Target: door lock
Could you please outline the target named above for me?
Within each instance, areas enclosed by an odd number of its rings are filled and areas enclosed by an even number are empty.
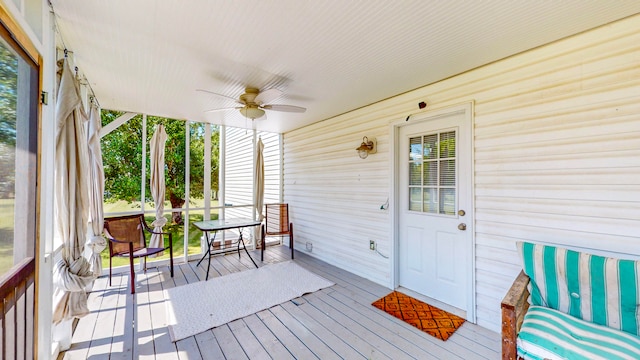
[[[459,216],[465,216],[466,212],[463,210],[459,210],[458,213]]]
[[[466,225],[465,223],[461,223],[458,225],[458,229],[460,230],[464,230],[462,231],[466,230]]]

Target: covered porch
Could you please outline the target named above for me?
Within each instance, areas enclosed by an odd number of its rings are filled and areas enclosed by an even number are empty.
[[[169,276],[168,266],[161,266],[139,274],[136,295],[129,294],[127,273],[113,277],[113,286],[109,286],[107,277],[99,277],[89,298],[91,314],[77,321],[70,349],[60,355],[59,359],[270,359],[452,359],[497,359],[500,354],[500,335],[477,325],[467,322],[445,342],[435,338],[371,306],[372,302],[388,293],[389,289],[300,252],[296,252],[295,262],[336,284],[330,287],[173,343],[168,333],[163,290],[170,288],[204,280],[206,262],[197,267],[194,261],[177,266],[174,279]],[[239,259],[234,253],[212,257],[210,278],[255,268],[245,255]],[[272,246],[267,248],[264,262],[258,262],[259,266],[290,260],[288,247]],[[254,251],[251,256],[259,260],[259,251]]]
[[[515,245],[524,241],[632,260],[640,260],[640,2],[450,2],[413,0],[394,7],[384,0],[361,2],[328,1],[194,2],[29,0],[0,0],[1,37],[7,54],[30,66],[29,78],[16,71],[19,84],[28,84],[29,105],[7,134],[19,140],[29,139],[29,169],[12,160],[6,166],[28,192],[3,191],[8,220],[6,274],[17,274],[22,303],[7,301],[6,309],[25,312],[23,323],[2,328],[15,331],[1,352],[45,359],[59,356],[70,358],[392,358],[490,359],[499,357],[500,301],[523,266]],[[154,215],[148,183],[147,143],[159,118],[180,130],[181,172],[167,178],[184,180],[174,192],[182,204],[167,203],[160,217],[183,216],[184,222],[176,222],[176,277],[168,277],[167,258],[151,261],[147,273],[138,270],[136,295],[128,294],[128,272],[118,273],[111,288],[102,275],[89,292],[89,315],[54,325],[54,269],[71,244],[59,235],[56,199],[75,192],[60,186],[58,166],[71,158],[57,155],[57,62],[66,61],[81,100],[74,110],[100,109],[113,112],[113,121],[103,121],[103,131],[135,136],[120,139],[132,152],[112,158],[114,164],[133,159],[136,173],[121,171],[107,178],[136,181],[126,198],[135,208],[104,209],[106,215],[133,212]],[[337,284],[174,343],[168,338],[163,290],[203,282],[206,271],[195,263],[206,249],[193,222],[210,218],[259,217],[252,187],[255,146],[258,138],[271,142],[264,201],[289,203],[296,228],[296,262]],[[462,315],[467,321],[447,342],[440,342],[373,308],[370,303],[395,289],[409,288],[412,295]],[[252,269],[246,257],[214,256],[210,272],[219,277]],[[269,247],[264,264],[286,262],[289,248]],[[82,232],[72,239],[79,248],[95,237]],[[29,276],[13,270],[22,261],[28,261]],[[84,286],[74,294],[85,296]]]

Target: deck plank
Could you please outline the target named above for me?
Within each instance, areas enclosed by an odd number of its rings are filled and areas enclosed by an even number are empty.
[[[247,326],[262,345],[269,355],[274,359],[293,359],[292,355],[285,347],[266,326],[258,317],[255,313],[244,318],[243,320]]]
[[[241,262],[241,256],[239,259],[236,252],[232,252],[219,257],[220,263],[224,265],[230,273],[233,273],[249,269]]]
[[[317,336],[334,352],[342,358],[347,359],[352,359],[365,358],[364,354],[358,353],[354,348],[350,346],[337,336],[333,334],[331,330],[323,326],[317,321],[300,309],[293,302],[289,301],[281,305],[281,309],[289,314],[291,318],[297,320],[304,327],[303,331],[308,331]]]
[[[164,303],[165,300],[164,295],[164,290],[172,288],[176,286],[176,279],[179,285],[182,285],[187,282],[189,275],[186,273],[190,273],[190,268],[186,264],[182,266],[174,266],[174,278],[171,278],[170,269],[166,267],[161,268],[162,272],[161,274],[163,281],[161,282],[163,294],[163,307],[162,312],[166,311]],[[177,357],[182,360],[183,359],[198,360],[202,359],[202,355],[194,337],[190,337],[176,342],[175,346],[177,350]],[[168,328],[165,320],[164,329],[168,332]],[[170,341],[168,335],[166,340]],[[185,269],[189,269],[186,272]]]
[[[220,346],[212,331],[210,330],[201,333],[194,336],[194,337],[200,351],[203,360],[215,360],[224,359],[224,355]]]
[[[219,260],[225,255],[217,255],[212,257],[211,264],[211,268],[209,272],[209,278],[227,275],[231,273],[224,264]],[[204,268],[206,273],[206,261],[208,260],[203,260],[200,266]]]
[[[270,309],[271,313],[292,333],[310,349],[315,355],[321,359],[340,359],[340,356],[314,333],[310,331],[288,312],[280,306],[275,306]]]
[[[299,309],[317,321],[337,336],[342,339],[355,349],[361,354],[368,359],[391,359],[391,357],[381,352],[377,347],[377,346],[367,341],[350,328],[332,318],[329,313],[324,312],[305,301],[306,302],[298,306]]]
[[[267,359],[271,359],[268,353],[250,330],[242,319],[238,319],[229,323],[228,325],[249,359],[256,359],[260,360]]]
[[[205,269],[206,264],[201,264],[200,266],[196,266],[197,262],[193,261],[192,261],[187,264],[191,269],[200,281],[204,281],[206,277],[206,267]],[[215,269],[211,268],[210,273],[210,277],[213,277],[211,273],[213,272],[216,273],[216,276],[220,276],[220,275]]]
[[[188,264],[184,264],[180,266],[180,270],[187,284],[195,283],[201,281],[200,277],[198,275],[192,267]]]
[[[229,325],[223,325],[213,329],[212,331],[215,336],[226,359],[232,359],[236,360],[249,359],[239,343],[228,326]]]
[[[443,350],[444,343],[440,340],[433,337],[396,318],[378,310],[369,304],[376,299],[369,297],[359,289],[351,287],[346,288],[338,285],[334,287],[334,291],[329,294],[333,299],[355,311],[363,317],[370,319],[395,332],[401,334],[405,338],[417,344],[429,346],[431,354],[443,358],[450,358],[455,359],[461,357],[460,351],[464,353],[467,349],[462,349],[454,346],[453,335],[450,339],[451,341],[448,345],[449,350]]]
[[[149,301],[149,309],[151,316],[153,340],[155,350],[156,360],[171,360],[178,359],[177,346],[172,342],[168,331],[166,313],[166,306],[164,302],[164,294],[162,284],[165,279],[165,274],[161,268],[156,268],[155,271],[147,270],[147,278]],[[170,275],[166,271],[166,278],[171,279]]]
[[[113,336],[111,344],[111,360],[133,359],[134,323],[134,311],[133,296],[127,292],[128,282],[126,274],[118,274],[118,279],[119,287],[109,287],[109,296],[114,296],[116,299],[117,306],[113,332]]]
[[[102,302],[104,298],[102,295],[108,285],[108,277],[100,277],[94,283],[94,290],[88,295],[87,303],[90,313],[82,318],[78,322],[72,337],[72,343],[69,349],[63,354],[63,359],[70,360],[81,359],[83,360],[88,358],[88,353],[90,349],[94,331],[98,325],[97,321],[99,317]]]
[[[397,336],[389,336],[389,332],[379,325],[365,319],[353,318],[354,314],[350,310],[346,310],[346,313],[332,306],[327,301],[326,292],[305,295],[305,299],[308,303],[329,316],[336,322],[344,325],[385,355],[394,359],[408,359],[421,358],[409,355],[403,348],[395,346],[399,342],[403,344],[408,343],[403,339],[401,339]],[[423,358],[428,357],[423,354]]]
[[[134,351],[133,355],[134,359],[147,360],[145,359],[155,360],[155,351],[153,338],[152,317],[150,309],[150,304],[148,286],[146,279],[146,274],[136,274],[136,293],[132,295],[135,297],[136,305],[135,321],[134,323],[137,328],[134,332],[135,336]]]
[[[229,258],[228,260],[232,262],[238,266],[242,271],[244,270],[255,269],[256,267],[248,256],[244,249],[240,249],[240,256],[236,253],[231,253],[226,256],[233,256],[233,259]],[[251,256],[255,262],[256,259],[251,254]],[[259,261],[256,261],[256,264],[259,264]],[[253,251],[249,251],[250,255]]]
[[[328,296],[333,300],[330,303],[338,306],[344,309],[348,309],[356,313],[355,317],[359,318],[368,319],[391,332],[398,334],[409,342],[419,347],[428,347],[430,355],[444,359],[465,359],[465,356],[470,356],[466,359],[473,359],[474,354],[464,354],[469,350],[458,347],[454,347],[453,338],[455,334],[446,342],[452,341],[448,344],[449,350],[443,348],[444,342],[429,335],[400,320],[373,307],[368,303],[364,305],[356,300],[358,294],[346,292],[350,295],[344,295],[345,288],[339,288]],[[409,349],[405,347],[405,351]]]
[[[175,264],[175,278],[170,277],[168,266],[150,268],[147,272],[137,271],[136,295],[129,294],[127,271],[113,276],[114,286],[108,286],[106,276],[99,278],[89,298],[91,313],[78,322],[71,349],[63,354],[63,359],[107,358],[116,359],[315,359],[343,358],[348,359],[462,359],[467,360],[499,358],[500,335],[467,322],[447,341],[443,342],[371,306],[371,302],[388,293],[390,289],[331,265],[298,251],[294,262],[335,283],[332,287],[315,292],[174,343],[169,338],[166,314],[164,290],[204,280],[206,275],[206,258],[200,266],[196,266],[197,261]],[[256,268],[243,250],[240,259],[236,253],[214,255],[211,259],[210,278]],[[259,267],[290,260],[290,249],[284,246],[269,246],[265,252],[265,261],[260,261],[260,249],[249,251]]]
[[[117,305],[117,297],[113,296],[108,296],[108,288],[102,288],[98,296],[103,299],[101,303],[96,323],[101,325],[96,327],[92,336],[91,345],[86,358],[97,359],[95,360],[104,359],[108,360],[111,352],[112,339],[114,335]],[[113,279],[112,284],[115,286],[120,286],[121,276]],[[97,282],[93,284],[96,286]]]
[[[317,359],[318,357],[301,341],[288,329],[268,310],[265,310],[257,313],[258,316],[262,321],[295,358],[300,359]]]

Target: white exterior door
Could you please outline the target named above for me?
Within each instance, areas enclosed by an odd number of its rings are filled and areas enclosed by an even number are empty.
[[[470,223],[472,219],[471,115],[469,106],[461,110],[446,112],[411,120],[410,124],[401,127],[398,132],[397,168],[399,172],[397,187],[398,200],[398,285],[464,310],[470,311],[471,285],[472,231]]]

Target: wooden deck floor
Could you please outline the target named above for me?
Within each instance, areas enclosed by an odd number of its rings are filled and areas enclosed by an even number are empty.
[[[90,314],[79,321],[75,330],[71,348],[59,357],[67,359],[318,359],[499,359],[500,339],[498,334],[466,322],[446,343],[434,338],[391,316],[372,307],[371,302],[387,294],[390,290],[304,254],[297,252],[295,262],[337,284],[331,287],[296,299],[174,343],[170,341],[166,321],[163,289],[204,280],[206,264],[196,267],[196,261],[176,266],[174,279],[169,276],[168,267],[149,269],[146,274],[138,272],[136,294],[129,294],[128,277],[126,273],[113,277],[113,286],[109,286],[107,277],[99,278],[89,298]],[[255,268],[244,254],[239,261],[236,253],[212,258],[210,277]],[[258,265],[289,260],[288,247],[269,247],[265,253],[265,262]],[[259,252],[251,254],[259,260]]]

